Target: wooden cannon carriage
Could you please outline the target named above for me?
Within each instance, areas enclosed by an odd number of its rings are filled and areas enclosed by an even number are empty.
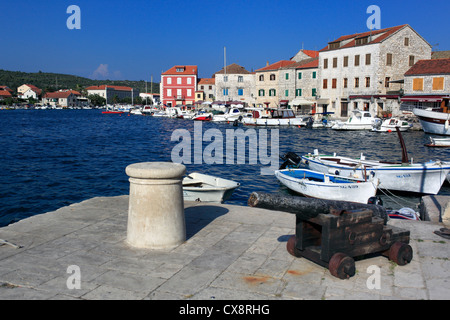
[[[346,279],[355,275],[355,257],[361,257],[368,254],[380,253],[401,266],[411,262],[413,254],[412,249],[409,245],[410,231],[386,225],[387,217],[386,211],[381,206],[360,204],[348,202],[323,200],[289,196],[258,193],[253,193],[250,197],[248,202],[249,206],[288,212],[296,214],[296,233],[287,241],[287,249],[289,253],[297,257],[304,257],[328,269],[332,275],[341,279]]]

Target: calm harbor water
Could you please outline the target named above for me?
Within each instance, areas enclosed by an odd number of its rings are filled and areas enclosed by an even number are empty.
[[[98,196],[112,196],[129,194],[129,184],[125,169],[127,165],[138,162],[157,161],[171,161],[171,151],[180,141],[171,141],[172,132],[177,129],[188,129],[193,139],[194,122],[189,120],[120,115],[106,115],[97,110],[1,110],[0,115],[0,161],[2,168],[0,179],[0,227],[34,215],[52,211],[64,206]],[[279,127],[279,155],[292,151],[300,155],[317,149],[321,152],[352,156],[358,156],[363,152],[367,159],[401,160],[401,149],[396,133],[356,132],[343,132],[324,129],[309,129],[294,127]],[[224,165],[186,164],[188,172],[200,172],[238,181],[241,185],[226,203],[246,206],[249,195],[254,191],[275,192],[288,192],[273,176],[260,175],[261,162],[251,166],[248,160],[244,164]],[[450,160],[450,150],[424,147],[430,137],[421,131],[411,131],[403,134],[409,155],[416,162],[432,160]],[[420,197],[402,195],[395,199],[381,195],[386,205],[398,209],[403,206],[412,207],[419,202]],[[212,123],[202,123],[203,132],[211,128],[219,129],[225,136],[225,129],[238,129],[230,124]],[[444,184],[440,194],[450,194],[449,184]],[[245,130],[261,130],[240,126]],[[203,149],[210,144],[205,142]]]

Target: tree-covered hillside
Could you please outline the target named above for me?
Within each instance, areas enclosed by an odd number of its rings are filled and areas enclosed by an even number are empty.
[[[35,73],[29,73],[17,71],[8,71],[0,69],[0,86],[7,86],[15,92],[17,93],[17,88],[24,84],[31,84],[47,92],[56,91],[62,89],[70,89],[79,90],[89,86],[106,84],[107,85],[128,86],[137,89],[142,93],[146,92],[146,85],[145,81],[111,80],[94,80],[87,78],[71,75],[41,72]],[[147,82],[147,92],[159,93],[159,83],[153,83],[151,89],[150,82]]]

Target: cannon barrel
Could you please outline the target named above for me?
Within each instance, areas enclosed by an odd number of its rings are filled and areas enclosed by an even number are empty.
[[[254,207],[291,213],[296,215],[302,220],[307,220],[315,217],[320,214],[329,214],[335,211],[348,211],[366,209],[371,210],[374,216],[381,218],[387,223],[387,213],[385,208],[381,206],[373,204],[365,204],[352,202],[320,199],[278,194],[273,194],[258,192],[253,192],[248,199],[248,204],[250,207]]]

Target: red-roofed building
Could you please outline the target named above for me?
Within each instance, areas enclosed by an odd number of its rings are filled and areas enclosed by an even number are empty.
[[[11,92],[5,88],[8,88],[5,86],[3,86],[4,88],[5,89],[1,88],[0,89],[0,100],[3,100],[7,98],[11,98],[12,96]]]
[[[197,90],[195,93],[195,100],[196,102],[201,101],[214,101],[216,88],[215,85],[215,78],[200,78],[197,85]]]
[[[163,104],[168,106],[185,105],[193,105],[195,101],[195,93],[197,89],[198,67],[193,65],[176,65],[161,74],[160,90],[161,100]]]
[[[345,118],[351,115],[351,111],[357,109],[370,111],[374,115],[381,115],[384,111],[395,115],[400,113],[399,98],[402,92],[402,84],[405,72],[418,61],[424,59],[431,59],[431,45],[407,24],[394,27],[342,36],[328,43],[328,45],[319,52],[319,74],[320,84],[318,92],[318,100],[319,112],[323,111],[334,112],[336,116]]]
[[[19,98],[26,99],[30,98],[39,99],[42,94],[42,89],[40,89],[33,85],[29,84],[25,84],[17,88],[18,96]]]
[[[401,98],[402,103],[401,108],[403,110],[412,111],[413,108],[439,108],[450,107],[448,104],[450,96],[450,58],[445,59],[440,59],[420,60],[405,73],[404,86],[404,91],[405,95]]]
[[[50,106],[66,108],[80,108],[86,104],[87,99],[82,99],[80,92],[73,90],[61,90],[54,92],[47,92],[44,96],[42,100],[43,105]]]

